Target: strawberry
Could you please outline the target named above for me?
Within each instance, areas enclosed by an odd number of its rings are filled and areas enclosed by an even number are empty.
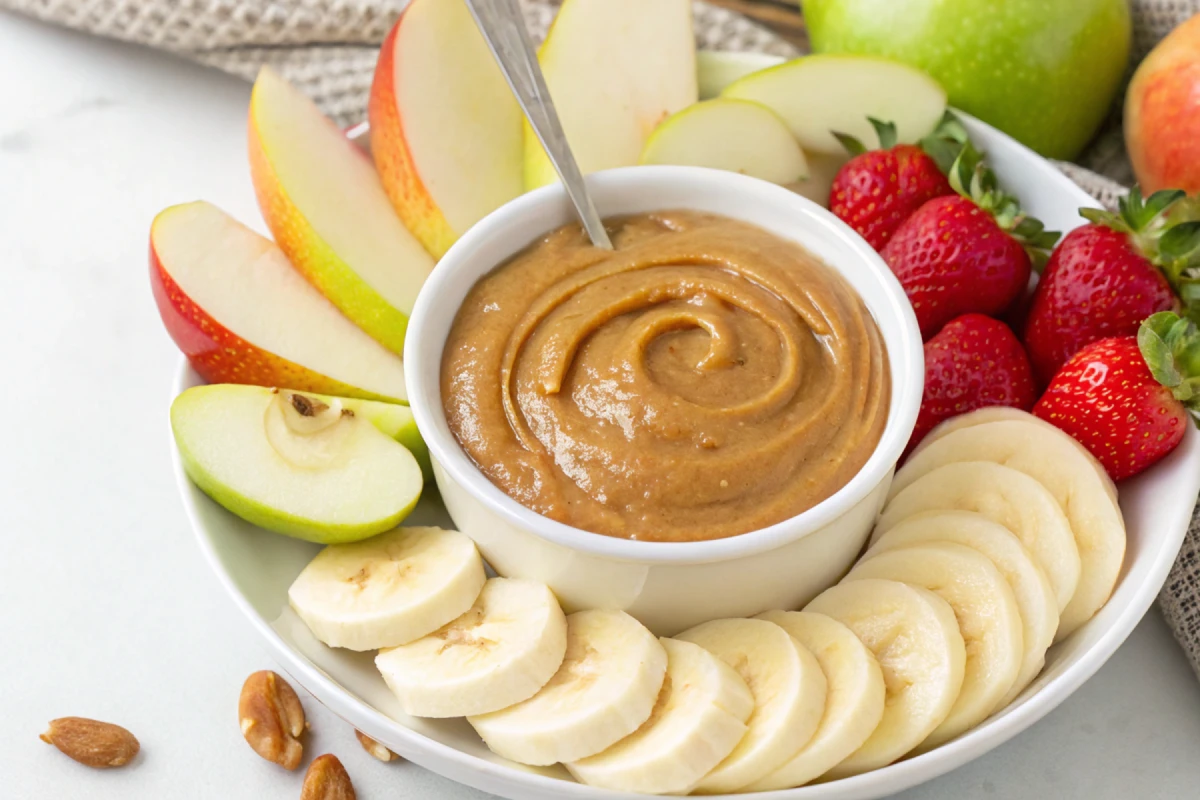
[[[1041,260],[1059,234],[1045,231],[1041,223],[1021,213],[1015,199],[998,191],[994,175],[982,164],[982,156],[967,142],[950,171],[950,184],[960,194],[936,198],[925,203],[899,227],[881,253],[903,287],[914,308],[923,337],[927,339],[952,318],[971,311],[995,316],[1007,308],[1027,285],[1033,259]]]
[[[831,187],[829,210],[858,232],[876,251],[883,248],[894,232],[909,216],[928,200],[953,193],[949,182],[933,158],[916,145],[898,144],[895,124],[868,118],[878,134],[881,149],[869,151],[856,139],[845,134],[834,134],[854,157],[837,172]]]
[[[1033,407],[1036,395],[1029,361],[1018,339],[1004,323],[979,313],[970,313],[952,320],[924,345],[925,367],[924,394],[915,428],[910,438],[906,453],[916,446],[932,428],[946,419],[982,407],[1002,405],[1028,410]]]
[[[1200,411],[1200,336],[1194,323],[1171,312],[1159,312],[1145,321],[1136,335],[1106,338],[1089,344],[1069,358],[1056,375],[1032,412],[1070,434],[1098,458],[1114,481],[1140,473],[1172,451],[1182,439],[1189,419],[1188,409]]]
[[[1121,201],[1118,214],[1087,208],[1079,212],[1090,222],[1068,234],[1052,254],[1034,295],[1023,337],[1039,380],[1044,385],[1071,355],[1087,344],[1103,338],[1135,335],[1142,321],[1158,311],[1178,311],[1181,307],[1172,284],[1182,285],[1185,270],[1200,251],[1200,221],[1173,221],[1170,217],[1171,208],[1182,208],[1183,191],[1159,191],[1144,200],[1136,187]]]

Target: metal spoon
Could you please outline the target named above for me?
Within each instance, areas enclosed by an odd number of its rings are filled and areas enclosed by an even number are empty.
[[[584,179],[570,148],[544,79],[517,0],[466,0],[467,5],[515,95],[526,117],[560,177],[586,231],[595,247],[610,250],[613,246],[588,192]]]

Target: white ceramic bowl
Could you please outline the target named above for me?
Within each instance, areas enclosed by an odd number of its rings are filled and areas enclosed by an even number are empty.
[[[330,649],[318,643],[286,604],[287,587],[320,547],[260,530],[226,512],[189,482],[174,451],[175,471],[185,510],[207,562],[283,670],[333,712],[405,758],[459,782],[513,800],[619,800],[639,797],[575,784],[564,771],[524,768],[493,755],[463,720],[419,720],[405,716],[375,670],[370,655]],[[1200,434],[1190,428],[1180,448],[1149,471],[1119,486],[1120,501],[1127,525],[1128,545],[1124,569],[1111,600],[1093,619],[1048,652],[1046,668],[1012,705],[971,731],[928,753],[850,779],[755,795],[763,800],[872,800],[896,793],[952,770],[1004,743],[1049,713],[1100,668],[1136,626],[1160,590],[1182,542],[1200,486]],[[1076,208],[1096,203],[1046,161],[989,126],[966,117],[971,137],[989,156],[1009,190],[1050,227],[1064,231],[1081,224]],[[435,498],[425,499],[411,518],[414,524],[449,524],[449,519]],[[176,393],[203,382],[183,361],[173,386]]]
[[[702,621],[801,606],[844,574],[861,550],[888,489],[894,467],[913,429],[923,389],[923,350],[915,317],[900,285],[884,262],[859,236],[827,210],[781,187],[734,173],[691,167],[622,168],[590,176],[587,183],[602,217],[659,210],[692,209],[746,220],[805,247],[849,280],[867,304],[880,329],[888,351],[892,389],[887,423],[878,446],[862,469],[834,495],[804,513],[761,530],[718,540],[683,543],[632,541],[585,532],[537,514],[504,494],[469,460],[449,430],[443,410],[439,379],[445,340],[464,297],[480,278],[550,231],[576,219],[561,183],[541,188],[504,205],[471,228],[440,261],[421,292],[409,323],[404,356],[410,404],[431,454],[442,500],[457,528],[473,538],[487,561],[502,575],[547,583],[569,612],[584,608],[623,608],[660,635],[671,635]]]

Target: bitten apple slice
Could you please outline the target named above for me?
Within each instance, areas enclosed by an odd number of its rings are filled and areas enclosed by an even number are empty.
[[[663,121],[646,142],[640,160],[641,164],[700,166],[741,173],[779,184],[794,183],[807,177],[807,163],[803,152],[788,128],[776,114],[761,104],[737,99],[721,98],[694,104]]]
[[[663,119],[695,103],[698,98],[695,48],[690,0],[565,0],[540,50],[538,59],[569,143],[583,173],[637,164],[648,136]],[[531,189],[558,181],[557,174],[531,129],[525,128],[525,189]]]
[[[282,250],[297,269],[352,321],[393,352],[402,353],[407,321],[418,292],[433,267],[433,259],[397,217],[369,158],[340,131],[309,99],[270,68],[263,67],[253,88],[249,116],[249,148],[251,175],[264,220]]]
[[[209,496],[230,511],[255,525],[295,537],[326,544],[356,541],[389,530],[405,518],[418,501],[423,484],[420,467],[410,452],[336,398],[320,399],[300,392],[233,385],[208,385],[189,389],[174,400],[169,418],[186,474]]]
[[[277,247],[207,202],[199,201],[167,208],[156,217],[151,228],[150,256],[152,289],[166,329],[199,374],[211,383],[234,383],[279,386],[334,395],[405,401],[407,396],[402,361],[355,326],[297,272]]]
[[[805,151],[833,154],[844,153],[843,147],[830,131],[846,133],[862,141],[875,141],[875,134],[867,117],[895,122],[901,142],[914,142],[934,129],[946,109],[946,93],[936,81],[916,68],[887,59],[852,55],[819,55],[799,58],[749,75],[726,87],[721,96],[756,101],[774,110],[788,125]]]
[[[372,153],[384,187],[398,215],[431,254],[440,258],[457,238],[482,217],[522,192],[522,113],[463,0],[411,0],[382,45],[368,106]]]

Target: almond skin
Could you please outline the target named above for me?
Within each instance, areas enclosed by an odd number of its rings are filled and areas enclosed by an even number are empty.
[[[385,746],[379,742],[368,736],[360,731],[356,730],[355,732],[358,739],[364,750],[377,759],[383,762],[389,762],[398,758],[398,756]]]
[[[53,745],[63,753],[74,760],[89,767],[101,769],[124,766],[141,750],[138,740],[126,729],[114,724],[78,717],[65,717],[50,721],[48,730],[39,737],[44,741]]]
[[[245,680],[239,700],[238,712],[240,728],[247,742],[258,755],[289,770],[294,770],[299,766],[303,756],[303,747],[299,739],[306,727],[304,710],[294,690],[282,677],[272,671],[264,670],[252,674]]]
[[[356,800],[356,794],[348,774],[337,757],[331,754],[325,754],[316,758],[308,768],[301,790],[300,800]]]

